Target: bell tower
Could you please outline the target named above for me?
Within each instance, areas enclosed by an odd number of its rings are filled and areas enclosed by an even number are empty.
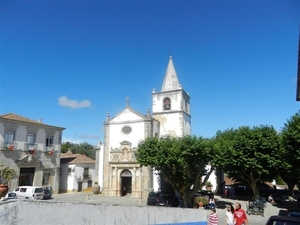
[[[191,126],[190,103],[190,97],[183,89],[179,82],[175,68],[173,63],[172,56],[170,56],[162,87],[160,92],[156,92],[155,89],[152,92],[152,113],[154,118],[160,122],[159,136],[169,135],[175,137],[179,137],[191,134]]]

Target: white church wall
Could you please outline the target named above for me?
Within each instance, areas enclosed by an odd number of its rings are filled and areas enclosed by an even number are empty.
[[[217,179],[215,171],[213,171],[209,177],[208,181],[210,181],[212,183],[213,187],[212,186],[212,191],[215,192],[217,187]],[[210,170],[211,166],[212,165],[207,165],[206,168],[208,170]],[[205,177],[204,175],[202,178],[202,181]],[[205,186],[201,189],[205,189],[206,188]]]
[[[191,133],[191,126],[190,117],[188,115],[185,114],[183,115],[184,119],[183,121],[184,125],[183,127],[184,131],[184,135],[190,135]]]
[[[175,137],[181,137],[183,134],[183,130],[182,132],[181,126],[178,126],[178,122],[180,119],[178,115],[180,114],[176,113],[173,113],[175,114],[170,113],[172,114],[162,114],[154,115],[155,118],[160,121],[160,136],[169,135]],[[183,122],[182,120],[181,122]]]
[[[181,92],[175,92],[171,93],[166,93],[154,94],[153,97],[152,107],[153,113],[160,112],[165,112],[163,111],[169,112],[173,110],[182,110],[182,100]],[[167,110],[167,111],[163,109],[163,99],[167,97],[170,98],[171,102],[171,110]]]
[[[122,128],[125,126],[124,124],[112,125],[111,124],[110,131],[110,142],[109,144],[110,148],[119,148],[120,146],[120,142],[124,141],[124,140],[128,141],[132,143],[132,146],[130,147],[137,147],[139,141],[144,139],[144,125],[141,121],[140,123],[129,123],[125,125],[128,126],[129,126],[133,129],[132,130],[130,134],[125,134],[122,132]]]

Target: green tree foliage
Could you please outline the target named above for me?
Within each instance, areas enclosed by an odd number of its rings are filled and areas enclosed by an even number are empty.
[[[66,143],[62,143],[61,148],[62,153],[65,153],[70,149],[73,154],[83,154],[90,158],[95,159],[95,148],[94,146],[87,143],[76,144],[68,142],[64,142]]]
[[[147,138],[139,144],[136,154],[137,161],[143,166],[148,166],[155,170],[159,171],[164,181],[172,185],[173,189],[177,192],[181,194],[185,207],[192,207],[192,198],[195,193],[204,186],[213,170],[213,166],[210,170],[205,172],[205,167],[209,164],[211,157],[211,140],[200,137],[188,136],[177,138],[166,136],[159,139],[154,137]],[[202,176],[206,172],[206,176],[202,181]]]
[[[252,189],[254,196],[259,195],[259,192],[257,188],[257,182],[269,180],[276,176],[276,168],[282,163],[280,159],[280,141],[279,136],[276,131],[272,126],[264,126],[262,125],[251,128],[246,126],[235,129],[230,129],[223,132],[218,131],[214,140],[215,144],[214,147],[217,153],[215,155],[214,162],[217,167],[223,169],[225,173],[229,174],[229,176],[235,179],[246,181]]]
[[[71,147],[71,146],[74,144],[69,142],[65,142],[61,144],[61,151],[62,153],[66,153]]]
[[[294,185],[299,184],[300,174],[300,165],[299,167],[300,161],[300,115],[298,111],[285,123],[283,128],[281,132],[282,152],[282,156],[281,154],[283,164],[280,171],[280,175],[283,180],[287,183],[289,195],[294,196],[293,191]]]

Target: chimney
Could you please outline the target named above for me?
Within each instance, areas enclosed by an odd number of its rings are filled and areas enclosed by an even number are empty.
[[[42,123],[42,118],[39,118],[38,122],[41,123]]]

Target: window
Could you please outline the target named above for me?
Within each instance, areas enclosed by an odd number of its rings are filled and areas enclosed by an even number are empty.
[[[34,193],[43,193],[43,188],[35,188],[34,191]]]
[[[168,98],[164,98],[163,101],[163,106],[164,110],[170,110],[171,108],[171,102],[170,98],[166,97]]]
[[[5,144],[13,144],[14,140],[14,136],[15,132],[13,131],[6,131],[5,134]]]
[[[35,138],[35,134],[28,134],[27,137],[27,149],[29,150],[33,150],[34,148]]]
[[[68,175],[71,175],[71,168],[68,168]]]
[[[53,142],[53,136],[47,136],[46,139],[46,146],[52,146]]]
[[[83,177],[84,178],[88,178],[89,176],[89,168],[84,168]]]
[[[126,134],[129,134],[132,130],[132,128],[128,126],[124,126],[122,129],[122,132]]]

